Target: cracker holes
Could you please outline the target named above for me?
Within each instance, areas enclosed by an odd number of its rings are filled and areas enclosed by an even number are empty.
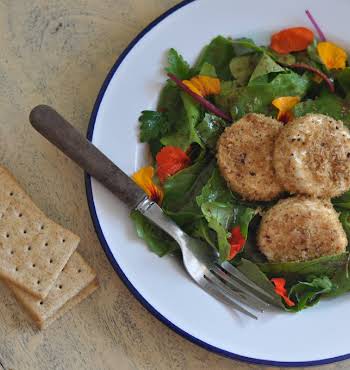
[[[9,235],[11,234],[7,233],[5,234],[6,238],[9,238],[11,236]]]
[[[80,273],[83,271],[80,269],[78,269],[77,272]]]
[[[40,228],[42,230],[44,230],[45,226],[43,225],[41,225]]]
[[[16,265],[15,270],[17,273],[19,270],[19,269]]]
[[[32,267],[35,268],[36,266],[35,262],[34,264],[33,262]]]
[[[15,195],[14,194],[14,192],[12,191],[8,194],[11,196]]]
[[[65,243],[66,241],[66,239],[62,239],[62,243]]]
[[[31,251],[32,249],[31,245],[30,247],[29,245],[27,248],[27,251]]]
[[[10,253],[12,255],[14,255],[14,250],[11,250]]]
[[[45,303],[42,301],[40,301],[39,304],[42,305]]]
[[[45,242],[44,245],[46,247],[50,244],[47,242]]]
[[[20,218],[24,215],[21,213],[19,213],[18,216]]]
[[[63,287],[62,284],[58,285],[59,290],[60,289],[64,288]]]
[[[23,234],[27,234],[27,230],[25,228],[23,231]]]
[[[40,285],[41,281],[39,280],[37,280],[37,285]]]
[[[50,265],[51,264],[53,263],[53,259],[51,258],[49,261]]]

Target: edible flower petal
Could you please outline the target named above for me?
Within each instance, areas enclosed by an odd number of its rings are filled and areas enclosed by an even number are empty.
[[[215,95],[219,94],[221,90],[221,86],[220,81],[218,78],[216,78],[208,76],[199,75],[194,77],[189,80],[183,80],[182,82],[195,93],[203,97],[210,95]]]
[[[317,50],[320,58],[324,64],[328,69],[343,69],[346,67],[347,55],[346,51],[333,43],[329,42],[320,42],[317,46]]]
[[[154,168],[151,166],[147,166],[142,168],[133,174],[132,178],[137,185],[143,189],[149,198],[151,200],[159,204],[161,204],[164,195],[162,189],[153,182],[154,172]]]
[[[279,111],[277,117],[278,120],[287,123],[292,119],[293,119],[293,115],[292,110],[294,106],[300,102],[300,97],[296,96],[287,96],[283,97],[280,97],[273,100],[272,103]]]
[[[313,42],[314,36],[313,32],[309,29],[305,27],[293,27],[281,31],[272,35],[270,48],[280,54],[287,54],[291,52],[294,52],[306,50],[309,45]]]
[[[232,228],[230,237],[228,240],[230,244],[230,252],[228,258],[228,260],[232,260],[242,249],[245,244],[246,241],[241,232],[240,227],[241,226],[236,226]]]
[[[283,278],[274,278],[270,280],[275,286],[275,293],[283,298],[283,299],[288,306],[291,307],[295,306],[295,304],[288,296],[287,291],[285,287],[286,283],[286,280]]]
[[[157,174],[161,182],[165,182],[166,178],[175,174],[181,170],[187,167],[190,163],[190,158],[181,148],[173,146],[165,146],[160,150],[156,156],[157,168]]]

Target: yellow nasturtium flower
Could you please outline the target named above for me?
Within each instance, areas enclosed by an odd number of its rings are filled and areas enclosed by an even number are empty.
[[[161,204],[164,195],[162,189],[157,185],[153,182],[154,170],[153,166],[148,166],[142,168],[133,174],[132,178],[136,184],[142,188],[150,199],[156,203]]]
[[[347,55],[346,51],[333,43],[329,42],[318,42],[317,49],[318,53],[321,60],[328,69],[343,69],[346,67]]]
[[[293,110],[294,106],[300,102],[300,97],[298,96],[287,96],[283,97],[280,97],[273,100],[272,103],[279,111],[278,114],[277,119],[285,123],[289,122],[293,117],[292,108]]]
[[[195,93],[203,97],[210,95],[215,95],[219,94],[221,90],[221,86],[220,81],[218,78],[211,77],[209,76],[199,75],[194,77],[189,80],[183,80],[182,82]]]

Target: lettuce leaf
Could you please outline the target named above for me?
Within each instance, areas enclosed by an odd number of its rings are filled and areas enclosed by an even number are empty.
[[[168,67],[165,68],[166,72],[174,74],[176,77],[182,80],[190,78],[191,76],[190,66],[189,65],[183,58],[175,49],[171,48],[168,53]]]
[[[140,125],[140,142],[147,142],[161,138],[164,135],[168,132],[170,127],[169,122],[165,113],[154,111],[146,110],[141,112],[141,116],[139,117]]]
[[[286,71],[268,55],[265,53],[263,53],[250,78],[249,82],[250,84],[255,80],[260,77],[262,77],[268,75],[272,73],[278,73]]]
[[[217,74],[215,68],[212,64],[205,62],[202,66],[199,73],[201,75],[217,78]]]
[[[346,99],[343,99],[327,90],[321,92],[320,96],[314,99],[315,100],[310,99],[300,103],[295,106],[293,111],[295,116],[299,117],[309,113],[318,113],[327,115],[337,120],[342,120],[345,124],[350,125],[350,101]]]
[[[311,276],[318,277],[327,276],[331,278],[337,271],[345,266],[348,260],[348,253],[344,253],[339,255],[329,256],[324,256],[314,260],[299,262],[270,263],[262,263],[258,264],[259,268],[269,277],[284,277],[287,281],[292,282],[300,280],[304,280]]]
[[[161,144],[166,145],[177,146],[186,151],[192,143],[198,143],[199,145],[203,145],[195,129],[195,127],[200,118],[201,114],[201,110],[199,104],[192,99],[188,94],[183,92],[180,94],[183,104],[183,109],[178,114],[179,118],[173,130],[161,139]]]
[[[203,120],[196,126],[196,130],[198,135],[203,143],[210,149],[214,151],[216,150],[217,141],[226,126],[226,122],[221,118],[209,113],[205,113]]]
[[[196,74],[200,72],[205,63],[211,64],[215,69],[218,77],[222,80],[231,80],[231,74],[229,68],[229,64],[234,55],[232,40],[230,38],[226,38],[222,36],[218,36],[212,40],[209,45],[205,46],[193,68]]]
[[[132,211],[130,216],[134,223],[136,230],[138,236],[146,242],[151,251],[161,257],[178,249],[179,247],[175,240],[173,240],[170,236],[155,225],[144,216],[137,210]]]
[[[317,304],[322,296],[331,293],[335,287],[331,280],[326,276],[313,278],[310,282],[306,281],[299,282],[291,287],[289,291],[289,297],[296,305],[288,308],[288,311],[296,312],[307,308]]]
[[[235,57],[231,60],[229,67],[232,75],[235,79],[239,86],[245,86],[248,82],[252,74],[256,68],[258,60],[259,59],[257,54],[249,54],[247,55],[243,55]]]

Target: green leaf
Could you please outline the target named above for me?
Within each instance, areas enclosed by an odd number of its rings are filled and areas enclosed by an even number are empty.
[[[212,40],[210,44],[205,47],[201,53],[194,67],[194,72],[199,73],[205,63],[211,64],[215,69],[218,77],[222,80],[231,80],[231,74],[229,68],[229,64],[234,55],[232,40],[230,38],[226,38],[222,36],[218,36]]]
[[[289,282],[306,279],[311,275],[317,277],[326,276],[331,277],[348,262],[348,253],[344,253],[339,255],[321,257],[313,260],[300,262],[269,263],[258,264],[261,270],[270,277],[284,277]]]
[[[218,167],[216,166],[213,171],[211,176],[208,181],[202,189],[200,195],[196,199],[198,205],[201,206],[205,203],[210,202],[233,203],[233,198],[231,193],[226,184],[226,183],[220,174]]]
[[[343,266],[339,267],[339,268],[335,274],[332,279],[332,283],[334,284],[334,288],[328,295],[333,297],[341,295],[349,291],[350,291],[350,285],[349,264],[349,260],[350,256],[348,254],[348,257],[346,261]]]
[[[295,55],[291,54],[280,54],[269,48],[267,48],[266,51],[269,56],[274,59],[277,63],[290,65],[288,64],[293,64],[296,62],[296,58]]]
[[[166,72],[174,74],[176,77],[182,80],[187,79],[191,77],[190,69],[189,65],[183,58],[175,49],[171,48],[168,53],[168,67],[164,70],[166,70]]]
[[[214,161],[212,161],[212,155],[207,154],[203,151],[195,163],[167,179],[164,184],[164,190],[163,209],[172,217],[177,217],[176,222],[180,222],[182,218],[185,223],[190,222],[192,218],[203,217],[201,212],[196,202],[196,196],[199,195],[204,185],[208,180],[213,170]]]
[[[202,145],[202,143],[196,132],[195,127],[200,117],[200,113],[201,113],[199,104],[192,99],[189,95],[185,93],[181,93],[181,97],[183,104],[184,108],[178,114],[179,118],[173,131],[168,134],[161,139],[161,144],[166,145],[177,146],[186,151],[192,143],[197,143]]]
[[[175,127],[179,119],[179,113],[183,108],[183,103],[180,95],[181,91],[177,86],[172,83],[172,81],[168,80],[161,92],[160,97],[158,102],[157,111],[166,114],[169,124],[170,128]]]
[[[130,216],[134,223],[136,230],[138,236],[146,242],[151,251],[155,253],[161,257],[178,249],[178,244],[166,233],[157,227],[138,211],[132,211]]]
[[[217,78],[217,74],[214,66],[206,62],[202,65],[202,66],[199,73],[201,75]]]
[[[233,213],[234,209],[232,204],[228,203],[224,203],[213,201],[215,202],[206,202],[201,205],[201,209],[205,217],[209,224],[214,220],[220,225],[227,231],[232,223],[233,217]]]
[[[350,210],[350,190],[349,190],[339,197],[333,198],[332,201],[335,207],[340,208],[346,209]]]
[[[257,79],[257,78],[268,75],[272,73],[278,73],[286,71],[278,64],[268,55],[264,53],[261,57],[256,67],[251,76],[249,81],[250,83]]]
[[[344,210],[340,213],[339,220],[341,221],[343,228],[346,233],[348,241],[350,240],[350,210]]]
[[[206,113],[202,121],[196,126],[196,130],[199,137],[204,144],[210,149],[216,151],[216,144],[218,139],[222,133],[227,123],[222,119],[212,114]]]
[[[243,55],[233,58],[230,63],[230,69],[232,76],[236,79],[238,86],[245,86],[248,82],[251,76],[257,65],[258,60],[258,56],[255,54],[249,54],[247,55]]]
[[[350,92],[350,67],[346,67],[346,68],[336,72],[336,80],[339,84],[343,90],[345,94],[349,94]]]
[[[330,93],[328,90],[324,90],[319,97],[313,100],[309,99],[296,105],[293,110],[296,117],[304,116],[305,114],[312,113],[318,113],[327,115],[336,119],[337,120],[342,120],[345,124],[350,125],[350,103],[345,99],[341,98],[335,94]]]
[[[224,227],[213,218],[208,221],[208,225],[211,229],[215,231],[217,236],[217,246],[219,253],[219,262],[221,263],[228,259],[231,247],[228,241],[229,234]]]
[[[140,125],[140,142],[148,142],[152,140],[158,139],[168,132],[169,128],[169,123],[165,114],[160,112],[146,110],[141,112],[141,116],[139,117]]]
[[[332,281],[326,276],[315,278],[309,282],[305,281],[299,282],[290,288],[289,296],[296,305],[288,308],[288,311],[296,312],[301,310],[312,306],[319,302],[320,298],[324,295],[332,292],[334,288]]]
[[[190,227],[187,231],[188,233],[194,237],[200,238],[201,239],[210,245],[214,248],[217,248],[217,242],[216,235],[213,230],[210,229],[208,223],[205,219],[201,218],[192,223]]]
[[[239,56],[249,54],[255,52],[257,52],[264,53],[264,49],[260,47],[258,47],[252,39],[246,38],[238,38],[240,39],[236,39],[232,40],[233,45],[234,53],[235,56]]]
[[[271,104],[273,99],[283,96],[298,96],[303,97],[306,93],[310,85],[310,80],[305,76],[301,76],[293,72],[278,74],[270,83],[256,84],[233,90],[230,96],[226,96],[225,103],[231,105],[231,114],[233,119],[236,120],[248,113],[261,113],[267,115],[273,115],[275,111]]]
[[[279,307],[284,308],[283,304],[280,297],[275,293],[274,286],[263,272],[259,268],[256,264],[248,260],[242,258],[239,265],[237,267],[245,276],[260,287],[267,293],[272,297],[274,303]]]

